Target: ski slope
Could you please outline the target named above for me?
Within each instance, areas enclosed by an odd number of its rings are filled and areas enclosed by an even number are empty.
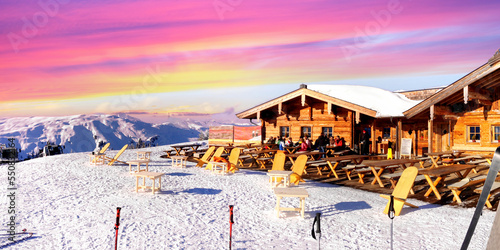
[[[74,153],[40,158],[16,164],[17,186],[16,201],[17,229],[25,228],[36,233],[33,238],[14,245],[10,249],[111,249],[114,245],[116,207],[122,207],[119,234],[119,249],[228,249],[229,239],[229,205],[234,205],[233,249],[317,249],[317,242],[310,236],[311,226],[316,212],[322,212],[321,249],[390,249],[390,232],[391,220],[382,213],[386,203],[378,194],[346,187],[309,181],[299,186],[307,189],[310,195],[306,200],[306,212],[304,220],[295,212],[281,212],[281,218],[276,218],[274,211],[276,200],[270,187],[265,172],[242,170],[233,175],[221,176],[212,174],[206,170],[193,167],[193,162],[183,169],[170,167],[170,160],[159,157],[168,146],[154,147],[149,171],[164,172],[162,191],[154,195],[143,191],[135,192],[135,178],[128,173],[128,166],[89,166],[87,153]],[[432,205],[422,201],[410,199],[419,209],[404,207],[402,216],[394,218],[394,249],[459,249],[473,214],[474,208]],[[469,249],[485,249],[495,213],[484,209]],[[136,159],[136,150],[126,150],[120,160]],[[8,221],[7,202],[5,197],[1,203],[3,221]],[[298,199],[283,198],[283,206],[298,206]],[[6,197],[8,184],[4,181],[2,189]],[[1,178],[7,180],[6,169]],[[113,156],[117,151],[111,151],[107,154]]]

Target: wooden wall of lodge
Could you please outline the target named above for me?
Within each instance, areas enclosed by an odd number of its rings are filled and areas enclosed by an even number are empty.
[[[352,130],[353,112],[344,108],[336,107],[332,108],[332,113],[328,115],[328,110],[327,103],[320,101],[314,101],[308,98],[307,103],[304,107],[298,102],[287,103],[283,105],[283,112],[280,116],[278,113],[278,107],[273,107],[271,110],[274,115],[271,117],[262,117],[263,131],[263,137],[265,141],[271,136],[275,137],[280,135],[280,127],[284,126],[288,126],[290,130],[290,135],[295,143],[298,141],[301,135],[301,127],[305,127],[310,126],[312,135],[313,143],[322,132],[322,127],[332,127],[333,135],[343,137],[346,142],[352,143]]]
[[[281,126],[288,126],[290,130],[290,135],[296,143],[301,136],[301,127],[310,126],[312,131],[312,139],[315,140],[322,132],[322,127],[332,127],[334,136],[339,135],[352,145],[359,142],[360,138],[353,138],[354,134],[359,137],[361,129],[372,126],[373,119],[364,116],[360,124],[354,124],[354,128],[357,132],[353,134],[353,120],[354,112],[345,108],[337,107],[332,108],[332,114],[328,114],[327,103],[319,101],[314,102],[308,99],[307,105],[303,106],[298,102],[284,104],[283,113],[279,115],[277,106],[270,109],[275,116],[262,119],[264,126],[263,131],[265,140],[271,136],[279,136]],[[485,112],[483,107],[479,107],[473,110],[459,114],[453,119],[447,119],[443,116],[436,116],[433,122],[432,152],[442,151],[455,149],[459,150],[480,151],[494,151],[500,144],[493,141],[492,126],[500,126],[500,100],[496,100]],[[402,118],[402,138],[412,138],[413,154],[422,155],[428,152],[428,120],[408,119]],[[396,135],[397,119],[384,119],[375,120],[373,141],[379,137],[383,138],[383,128],[391,128],[389,141],[396,143]],[[469,142],[467,136],[467,128],[472,125],[480,125],[481,137],[480,142]],[[377,143],[373,143],[370,152],[377,152]]]
[[[464,150],[470,153],[493,152],[500,144],[497,142],[493,142],[493,126],[500,126],[500,100],[496,100],[491,107],[479,106],[475,104],[470,104],[470,111],[455,114],[455,118],[447,118],[438,114],[433,122],[432,137],[432,152],[451,150]],[[402,138],[411,138],[413,141],[413,152],[417,152],[417,155],[422,155],[428,151],[428,129],[427,120],[421,120],[403,120],[403,134]],[[481,140],[474,142],[468,141],[468,126],[480,126]],[[412,129],[412,135],[408,134]]]

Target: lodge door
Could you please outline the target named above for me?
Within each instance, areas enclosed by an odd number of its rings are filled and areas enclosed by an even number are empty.
[[[438,151],[446,151],[450,150],[449,130],[449,128],[448,123],[439,123],[438,125],[437,123],[436,139],[436,143],[437,143],[436,147]]]

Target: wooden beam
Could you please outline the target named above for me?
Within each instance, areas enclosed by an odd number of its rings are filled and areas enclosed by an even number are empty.
[[[260,120],[261,111],[257,111],[257,120]]]
[[[434,120],[434,110],[435,106],[433,105],[431,105],[430,108],[430,120]]]
[[[468,104],[467,103],[469,99],[469,87],[468,85],[464,87],[463,90],[464,100],[464,104]]]
[[[400,152],[402,140],[402,120],[400,119],[398,119],[397,127],[398,131],[397,133],[398,137],[397,140],[397,144],[398,148],[395,150],[398,152],[397,155],[397,159],[400,159],[401,157],[401,152]]]
[[[327,109],[329,116],[332,112],[332,104],[333,103],[329,102],[327,104]]]
[[[278,105],[278,114],[281,115],[282,113],[282,102],[279,102]]]
[[[434,107],[434,115],[454,115],[454,113],[452,111],[450,106],[438,105],[433,105]]]
[[[301,102],[302,106],[305,106],[306,102],[306,96],[304,92],[301,96]]]
[[[375,134],[376,119],[374,119],[371,125],[371,140],[372,142],[371,147],[371,151],[372,153],[376,153],[377,149]]]
[[[356,125],[357,124],[361,123],[360,122],[360,112],[356,111],[355,114]]]
[[[475,100],[479,101],[477,102],[483,105],[491,105],[493,100],[492,99],[490,95],[491,94],[485,93],[488,92],[484,90],[480,92],[472,89],[469,89],[468,94],[468,101]]]
[[[433,121],[429,119],[428,122],[428,151],[429,153],[433,152],[432,147],[433,149],[432,143],[433,139],[432,141],[433,133]]]

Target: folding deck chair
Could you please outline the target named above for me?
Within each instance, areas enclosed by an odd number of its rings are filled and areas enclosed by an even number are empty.
[[[416,177],[418,173],[418,169],[415,167],[407,167],[403,172],[396,186],[393,191],[392,196],[394,196],[394,206],[395,216],[399,216],[402,209],[404,205],[407,205],[414,208],[418,208],[419,207],[407,202],[406,201],[408,194],[414,183]],[[384,214],[388,214],[389,210],[390,202],[390,196],[381,194],[381,197],[389,200],[384,210]]]
[[[299,182],[305,182],[302,178],[305,168],[308,157],[305,155],[301,155],[297,157],[293,166],[292,167],[292,171],[294,172],[290,177],[290,183],[293,183],[298,186]]]
[[[128,164],[128,163],[121,161],[118,160],[118,159],[123,152],[127,149],[128,145],[127,143],[126,145],[124,145],[120,151],[112,158],[105,156],[105,160],[109,161],[108,165],[112,165],[116,162],[118,162],[124,164]]]
[[[208,148],[208,149],[205,153],[201,158],[194,158],[194,160],[198,161],[196,167],[202,167],[203,165],[208,163],[210,158],[212,155],[215,149],[215,146],[212,146]]]

